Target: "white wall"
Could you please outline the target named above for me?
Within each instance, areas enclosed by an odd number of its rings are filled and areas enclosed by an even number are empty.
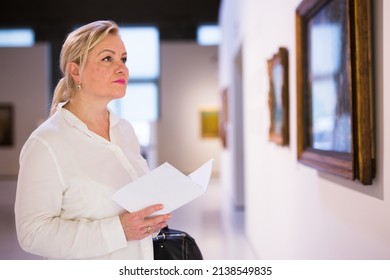
[[[21,147],[27,139],[30,134],[47,115],[49,91],[49,82],[50,78],[48,68],[49,49],[47,45],[40,44],[30,48],[0,48],[0,61],[3,66],[0,71],[0,103],[4,102],[12,104],[14,108],[14,138],[15,144],[11,147],[0,147],[0,176],[16,176],[18,172],[19,166],[18,160]]]
[[[390,81],[382,78],[390,75],[389,68],[389,56],[382,51],[390,48],[389,29],[390,5],[388,1],[375,0],[375,66],[377,149],[377,175],[373,186],[366,186],[319,172],[297,162],[296,97],[295,15],[295,10],[301,0],[276,0],[272,1],[260,0],[226,0],[222,3],[220,19],[225,39],[220,51],[220,87],[231,86],[231,64],[236,46],[241,44],[243,49],[244,93],[245,185],[245,206],[246,232],[259,258],[266,259],[388,259],[390,255],[390,180],[383,172],[390,169],[390,151],[384,147],[384,143],[389,143],[389,128],[384,126],[384,119],[389,119],[390,98],[385,98],[384,93],[390,91]],[[290,125],[290,147],[281,147],[268,142],[269,114],[268,103],[268,77],[266,62],[282,46],[287,47],[289,51]],[[227,176],[231,172],[229,164],[222,163],[221,176]],[[230,160],[228,151],[223,153],[226,161]]]
[[[241,6],[239,1],[230,1],[228,5],[222,4],[219,13],[220,21],[220,25],[223,26],[222,45],[219,49],[219,65],[219,80],[221,89],[227,89],[228,117],[228,121],[226,126],[227,148],[222,151],[221,156],[221,162],[220,179],[224,189],[225,199],[235,207],[241,208],[245,207],[245,174],[244,176],[245,169],[243,161],[244,153],[242,129],[243,129],[242,108],[239,108],[242,102],[241,96],[242,88],[242,50],[240,26],[240,14]]]
[[[199,109],[205,106],[220,106],[220,100],[218,82],[217,58],[218,50],[216,46],[200,46],[195,43],[183,42],[161,42],[161,74],[160,89],[161,103],[160,107],[161,117],[156,126],[157,160],[159,164],[167,161],[183,172],[191,172],[209,159],[214,157],[213,173],[219,173],[221,142],[219,138],[204,139],[200,137],[200,120]]]

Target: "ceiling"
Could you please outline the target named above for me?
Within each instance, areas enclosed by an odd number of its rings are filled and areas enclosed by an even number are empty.
[[[110,19],[115,21],[119,24],[140,25],[157,25],[160,30],[160,36],[162,40],[191,40],[195,38],[197,24],[208,23],[216,23],[218,19],[220,0],[108,0],[104,1],[94,0],[66,0],[62,1],[50,0],[8,0],[7,3],[2,4],[2,10],[0,18],[0,27],[33,27],[35,31],[37,40],[49,40],[54,37],[59,37],[63,38],[75,25],[79,25],[100,19]]]

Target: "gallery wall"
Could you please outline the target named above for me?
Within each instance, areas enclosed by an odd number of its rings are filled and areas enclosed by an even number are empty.
[[[13,177],[17,175],[19,167],[19,154],[22,146],[32,131],[46,118],[48,113],[49,87],[50,76],[48,71],[50,50],[48,46],[43,44],[39,44],[35,46],[27,48],[0,48],[0,60],[2,63],[2,68],[0,71],[0,104],[11,104],[13,108],[13,144],[10,146],[0,146],[0,176],[9,176]]]
[[[295,10],[302,1],[292,0],[259,1],[255,0],[226,0],[221,4],[220,21],[223,31],[223,43],[220,49],[219,75],[220,87],[234,89],[235,57],[242,51],[243,77],[243,108],[245,184],[245,209],[246,233],[259,258],[264,259],[388,259],[390,255],[390,180],[384,171],[390,169],[390,153],[384,144],[389,142],[389,128],[385,126],[385,120],[389,118],[390,99],[383,93],[390,90],[390,81],[383,78],[389,76],[390,56],[383,51],[390,48],[389,27],[390,5],[388,1],[374,0],[374,38],[376,142],[377,168],[373,185],[367,186],[320,172],[297,161],[297,122]],[[290,142],[288,146],[282,147],[268,140],[269,118],[268,96],[269,84],[266,62],[280,47],[286,47],[289,52],[289,96]],[[223,151],[224,161],[221,165],[221,182],[228,182],[233,171],[231,149]]]
[[[220,103],[218,85],[218,50],[216,46],[200,46],[192,42],[179,42],[162,42],[161,47],[160,110],[160,118],[156,124],[156,158],[158,164],[169,162],[183,172],[187,173],[193,171],[210,158],[214,158],[213,173],[218,175],[220,163],[221,143],[220,138],[201,138],[200,110],[210,108],[219,108]]]

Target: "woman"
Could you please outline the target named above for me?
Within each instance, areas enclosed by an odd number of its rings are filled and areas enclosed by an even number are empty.
[[[97,21],[81,27],[68,35],[61,52],[60,65],[63,76],[55,90],[50,117],[32,133],[21,151],[15,208],[16,225],[19,243],[25,251],[51,259],[153,259],[152,233],[157,232],[167,224],[170,214],[149,217],[153,213],[162,209],[163,205],[153,205],[137,212],[127,213],[110,198],[116,190],[148,172],[147,164],[140,154],[140,148],[132,126],[127,122],[108,110],[107,106],[110,101],[124,96],[129,75],[126,65],[126,51],[116,24],[110,21]]]

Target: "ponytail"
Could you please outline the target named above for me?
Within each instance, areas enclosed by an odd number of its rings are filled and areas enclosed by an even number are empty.
[[[52,115],[55,113],[57,106],[59,103],[67,101],[66,98],[66,93],[67,89],[65,81],[65,78],[62,78],[58,83],[54,91],[54,93],[53,97],[50,111],[50,115]]]

